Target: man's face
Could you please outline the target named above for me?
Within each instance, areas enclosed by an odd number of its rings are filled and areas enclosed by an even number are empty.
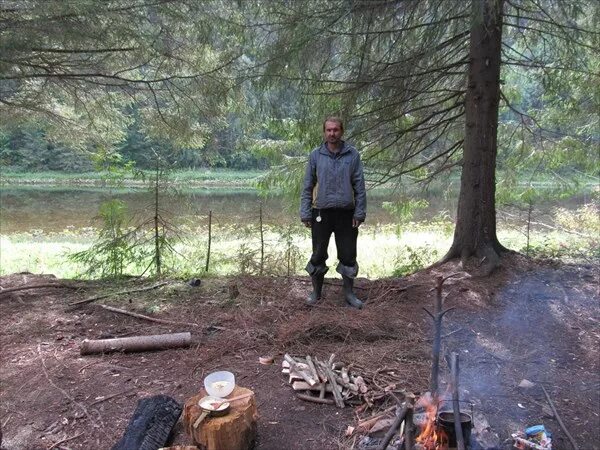
[[[327,121],[325,122],[324,137],[325,141],[330,144],[337,146],[341,141],[343,133],[342,129],[339,123]]]

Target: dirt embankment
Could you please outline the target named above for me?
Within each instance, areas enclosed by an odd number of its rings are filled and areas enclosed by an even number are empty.
[[[375,390],[391,386],[411,392],[424,392],[429,385],[431,342],[431,320],[421,307],[433,305],[435,277],[460,271],[451,263],[401,279],[357,280],[357,291],[366,302],[366,308],[359,312],[342,306],[340,280],[328,279],[322,304],[310,310],[302,302],[310,287],[309,278],[234,278],[205,280],[197,288],[175,280],[159,289],[104,299],[98,302],[177,322],[195,323],[199,326],[153,323],[103,310],[94,303],[73,308],[67,304],[118,288],[109,283],[57,280],[47,276],[16,274],[0,278],[2,290],[28,284],[54,283],[64,285],[0,294],[1,323],[0,418],[6,449],[108,449],[120,438],[138,399],[161,392],[182,401],[198,392],[204,375],[219,368],[234,371],[239,384],[255,390],[260,414],[257,449],[332,449],[356,447],[359,438],[343,436],[347,426],[356,423],[353,408],[337,409],[333,406],[305,403],[295,398],[278,365],[259,365],[258,356],[286,353],[327,357],[331,353],[362,371]],[[444,285],[445,307],[456,308],[445,316],[443,350],[460,352],[462,397],[473,402],[477,417],[484,416],[499,439],[501,448],[509,448],[509,434],[528,425],[543,424],[553,432],[555,448],[569,448],[569,443],[549,408],[541,386],[545,388],[580,449],[599,449],[600,317],[598,306],[598,268],[545,264],[510,255],[490,278],[450,278]],[[191,330],[194,343],[190,349],[80,357],[79,344],[82,339],[166,333]],[[150,283],[136,280],[117,289],[134,289]],[[175,443],[189,443],[181,428],[176,428]],[[535,385],[529,388],[517,387],[524,378]],[[376,404],[376,409],[393,403],[391,398]]]

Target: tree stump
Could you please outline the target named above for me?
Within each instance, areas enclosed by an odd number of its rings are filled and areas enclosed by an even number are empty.
[[[203,388],[199,394],[187,400],[184,406],[183,420],[185,429],[192,438],[195,444],[202,450],[247,450],[251,448],[256,437],[256,421],[258,417],[256,406],[255,397],[250,389],[237,386],[229,396],[231,398],[246,394],[252,394],[251,396],[232,402],[228,414],[220,417],[207,416],[195,430],[193,424],[201,413],[201,409],[198,405],[199,400],[208,394]]]

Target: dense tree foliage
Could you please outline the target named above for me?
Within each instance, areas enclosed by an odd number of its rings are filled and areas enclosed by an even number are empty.
[[[45,166],[44,152],[67,157],[63,150],[77,146],[92,152],[115,150],[142,167],[150,163],[148,148],[160,148],[168,162],[182,167],[215,166],[244,167],[260,165],[264,157],[282,166],[263,186],[283,185],[290,189],[298,182],[305,152],[320,141],[319,120],[333,112],[348,121],[348,136],[361,150],[372,184],[396,182],[408,174],[424,183],[460,170],[462,177],[455,241],[448,256],[494,253],[503,250],[495,235],[496,167],[505,169],[504,186],[515,187],[516,174],[543,169],[564,178],[568,169],[597,174],[598,110],[599,33],[596,28],[600,4],[594,0],[473,0],[466,2],[443,0],[396,1],[392,0],[297,0],[285,2],[205,0],[109,0],[104,2],[20,0],[1,3],[0,56],[0,115],[3,125],[10,125],[2,144],[2,161],[27,168],[35,142],[41,143],[37,165]]]
[[[409,2],[319,1],[305,0],[286,4],[272,3],[270,10],[271,22],[261,24],[261,48],[267,48],[267,65],[259,67],[259,76],[278,84],[282,79],[300,87],[305,94],[297,119],[301,130],[309,111],[314,124],[314,114],[336,112],[351,123],[350,137],[360,147],[372,181],[378,183],[393,181],[410,173],[425,182],[459,167],[462,177],[455,240],[448,257],[476,254],[494,259],[497,252],[503,250],[495,235],[496,161],[499,155],[512,172],[531,167],[533,157],[544,154],[538,164],[555,169],[559,166],[550,162],[576,156],[580,167],[598,163],[592,140],[598,139],[598,96],[591,91],[581,91],[578,85],[592,86],[598,79],[598,33],[594,27],[598,14],[598,3],[593,1],[489,0],[462,2],[435,0]],[[521,159],[514,159],[515,136],[521,136]],[[566,111],[573,113],[574,127],[563,129],[571,119],[557,120]],[[501,134],[498,142],[499,107],[503,108]],[[538,80],[508,85],[507,81],[526,80]]]
[[[230,87],[222,72],[240,56],[236,35],[220,17],[228,2],[199,2],[188,0],[110,0],[104,1],[17,0],[1,2],[0,10],[0,116],[3,126],[20,126],[33,120],[52,139],[81,145],[88,141],[107,146],[122,139],[127,126],[133,119],[128,113],[130,105],[136,105],[146,136],[167,138],[177,146],[202,147],[211,131],[223,125],[224,114],[230,105],[227,93]]]

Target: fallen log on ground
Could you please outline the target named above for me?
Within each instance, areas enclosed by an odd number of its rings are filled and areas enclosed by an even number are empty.
[[[145,398],[140,400],[123,436],[112,448],[112,450],[155,450],[162,447],[166,444],[173,427],[177,422],[182,410],[182,406],[177,401],[170,397],[165,395],[156,395],[156,396]]]
[[[191,335],[188,331],[183,333],[177,333],[157,335],[140,336],[97,340],[90,340],[86,339],[81,343],[80,350],[80,355],[85,355],[114,352],[137,352],[178,348],[187,347],[191,344]]]

